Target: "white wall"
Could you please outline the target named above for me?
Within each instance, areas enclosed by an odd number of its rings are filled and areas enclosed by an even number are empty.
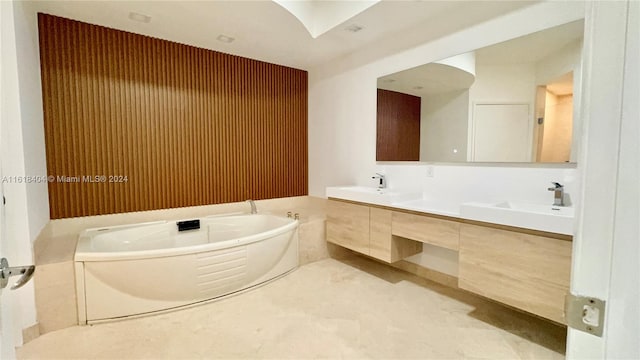
[[[566,162],[570,161],[571,155],[571,146],[573,122],[573,95],[558,96],[548,91],[546,93],[544,123],[544,133],[543,137],[540,162]]]
[[[568,45],[559,52],[541,60],[536,63],[535,76],[537,85],[543,85],[569,72],[573,72],[573,105],[572,126],[572,136],[570,158],[570,162],[576,162],[579,157],[580,146],[582,134],[582,122],[580,114],[581,87],[582,71],[582,55],[583,41],[576,41]]]
[[[535,5],[402,52],[389,56],[359,67],[351,67],[349,58],[336,60],[309,71],[309,195],[324,196],[326,186],[349,184],[371,185],[371,174],[381,169],[375,160],[376,106],[376,79],[381,76],[521,36],[550,27],[577,20],[584,16],[584,4],[577,2],[549,2]],[[510,168],[509,172],[521,172],[520,168]],[[486,167],[477,166],[481,171]],[[436,168],[443,166],[435,164]]]
[[[39,57],[37,35],[37,21],[36,14],[25,7],[25,2],[2,2],[2,102],[2,138],[1,142],[2,170],[3,176],[16,177],[46,175],[46,170]],[[8,247],[6,255],[12,265],[25,265],[33,263],[33,242],[49,219],[47,183],[5,182],[2,187],[6,198],[5,215],[5,228],[3,239]],[[23,343],[21,330],[36,323],[36,314],[33,281],[18,290],[2,295],[13,303],[14,332],[13,337],[16,345]]]
[[[551,196],[546,190],[551,180],[567,184],[567,190],[577,202],[576,169],[528,167],[432,164],[435,177],[426,178],[425,165],[376,163],[375,158],[376,111],[376,81],[378,77],[514,38],[579,19],[584,18],[584,4],[580,2],[546,2],[535,5],[398,53],[382,58],[361,66],[353,66],[350,60],[356,56],[340,59],[309,70],[309,195],[324,197],[326,186],[349,185],[373,185],[371,177],[375,171],[387,172],[390,186],[424,191],[425,197],[439,197],[451,202],[457,202],[490,199],[510,199],[524,201],[546,202]],[[529,102],[536,95],[532,86]],[[442,261],[448,263],[454,260],[449,257]],[[444,266],[441,271],[448,272]]]
[[[467,158],[469,98],[469,90],[422,96],[421,101],[420,150],[420,161],[460,162],[464,162]]]
[[[37,15],[28,2],[19,1],[14,4],[18,66],[20,106],[22,127],[24,171],[26,175],[35,176],[47,176],[43,112],[39,45]],[[34,182],[26,185],[26,191],[28,206],[29,239],[33,242],[41,230],[49,220],[48,189],[47,182]]]
[[[447,204],[453,206],[469,201],[484,202],[499,202],[507,200],[519,202],[540,203],[553,203],[553,193],[547,190],[551,181],[557,181],[565,185],[565,191],[573,203],[579,201],[579,182],[577,170],[573,168],[530,166],[526,167],[458,165],[426,165],[385,165],[380,168],[387,174],[389,187],[414,188],[421,185],[424,198],[439,204]],[[429,166],[433,167],[433,177],[429,177],[426,170]]]
[[[499,64],[495,65],[481,64],[476,64],[476,78],[469,90],[470,102],[502,102],[506,103],[523,102],[532,103],[535,96],[535,66],[532,62],[528,64]]]
[[[551,54],[547,57],[540,60],[535,64],[535,79],[537,85],[544,85],[569,72],[574,72],[574,79],[579,79],[580,77],[581,58],[583,42],[581,41],[576,41],[569,44],[559,51]],[[579,86],[577,89],[574,85],[574,92],[579,92]]]

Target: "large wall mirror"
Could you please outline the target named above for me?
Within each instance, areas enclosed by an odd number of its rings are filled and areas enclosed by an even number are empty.
[[[516,162],[559,163],[576,162],[579,119],[573,106],[579,104],[579,85],[575,80],[580,78],[584,22],[580,20],[494,45],[378,78],[377,83],[377,161],[478,162]]]

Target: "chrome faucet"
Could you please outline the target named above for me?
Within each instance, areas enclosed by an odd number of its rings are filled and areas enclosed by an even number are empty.
[[[561,184],[556,182],[552,182],[553,186],[555,187],[550,187],[549,186],[548,191],[553,191],[554,193],[554,201],[553,205],[556,206],[564,206],[564,186]]]
[[[386,178],[384,174],[376,173],[376,175],[371,178],[374,179],[379,179],[378,189],[383,189],[387,187],[386,180]]]
[[[254,201],[250,199],[248,200],[246,200],[247,203],[248,201],[251,207],[251,214],[257,214],[257,208]]]

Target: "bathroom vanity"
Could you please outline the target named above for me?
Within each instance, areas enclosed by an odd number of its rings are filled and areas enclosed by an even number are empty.
[[[566,323],[564,316],[564,298],[569,291],[572,243],[570,237],[547,233],[539,234],[526,233],[515,229],[502,229],[493,227],[489,224],[476,224],[462,223],[460,227],[459,278],[459,287],[467,290],[560,323]]]
[[[422,251],[422,244],[429,244],[458,252],[458,286],[463,289],[559,323],[564,323],[564,298],[569,289],[572,243],[571,235],[464,218],[468,212],[462,211],[456,215],[450,208],[442,212],[437,205],[423,206],[423,210],[417,211],[416,201],[387,204],[383,191],[378,192],[379,197],[363,198],[358,201],[350,200],[348,195],[335,191],[328,187],[327,230],[327,241],[389,263],[398,261]],[[340,193],[340,198],[331,195]]]
[[[327,226],[326,231],[327,241],[386,262],[392,263],[422,251],[422,243],[413,239],[392,236],[393,210],[361,203],[333,200],[329,200],[327,207]]]

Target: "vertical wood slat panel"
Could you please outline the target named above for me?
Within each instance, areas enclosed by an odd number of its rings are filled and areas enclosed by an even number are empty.
[[[307,73],[303,71],[43,14],[39,14],[39,25],[43,99],[48,174],[56,178],[63,176],[78,177],[79,182],[49,182],[49,198],[52,219],[232,202],[246,200],[306,195],[308,191],[307,168]],[[81,176],[107,176],[107,183],[82,181]],[[109,176],[128,176],[125,183],[109,183]]]
[[[420,120],[421,98],[416,96],[388,90],[377,89],[377,125],[376,148],[376,161],[418,161],[420,156]]]

